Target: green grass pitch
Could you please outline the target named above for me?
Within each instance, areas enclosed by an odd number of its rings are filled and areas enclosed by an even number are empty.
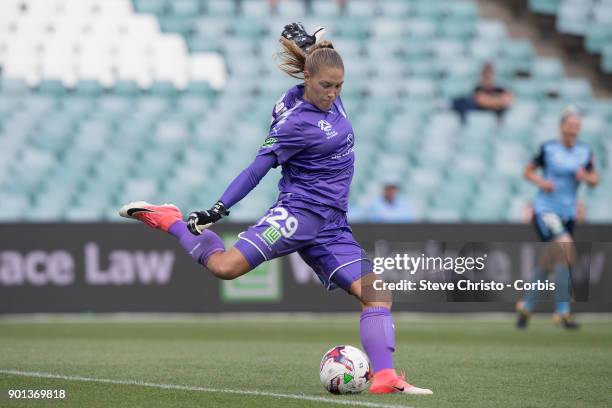
[[[333,345],[349,344],[359,346],[358,313],[353,318],[322,316],[311,319],[284,317],[247,317],[235,319],[200,318],[123,321],[84,318],[82,322],[62,321],[0,320],[0,407],[274,407],[399,406],[420,408],[435,407],[612,407],[612,321],[604,319],[586,321],[578,332],[565,332],[553,325],[548,317],[535,318],[527,332],[516,332],[511,316],[484,321],[462,316],[452,318],[402,316],[396,319],[397,341],[396,366],[405,369],[411,381],[417,385],[434,389],[434,396],[372,395],[333,396],[324,390],[317,379],[320,356]],[[66,389],[69,398],[60,401],[9,400],[7,389]],[[59,377],[47,379],[47,373]]]

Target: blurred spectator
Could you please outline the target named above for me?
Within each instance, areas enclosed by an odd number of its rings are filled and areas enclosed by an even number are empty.
[[[376,199],[369,207],[365,214],[369,222],[393,223],[410,222],[414,221],[415,217],[412,209],[409,205],[406,200],[398,196],[399,186],[399,178],[395,177],[390,177],[384,180],[383,188],[383,192],[382,196]]]
[[[475,89],[473,96],[476,108],[482,110],[489,110],[495,112],[500,116],[509,108],[512,103],[514,98],[511,92],[500,86],[495,83],[495,73],[493,65],[490,63],[486,63],[483,67],[481,73],[481,77],[478,84]]]
[[[453,109],[461,116],[462,122],[465,122],[466,114],[471,110],[487,110],[495,112],[500,119],[503,114],[512,104],[514,98],[511,92],[500,86],[495,83],[495,72],[492,63],[485,63],[482,69],[480,79],[472,94],[470,95],[453,100]]]

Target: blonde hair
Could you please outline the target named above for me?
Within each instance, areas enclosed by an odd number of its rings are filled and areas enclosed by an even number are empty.
[[[579,108],[573,105],[569,105],[564,111],[562,114],[560,121],[561,124],[564,124],[566,120],[570,118],[571,117],[575,117],[579,119],[582,119],[582,114]]]
[[[282,71],[294,78],[303,79],[303,75],[304,71],[308,71],[311,75],[315,75],[323,66],[337,68],[344,70],[344,67],[342,59],[338,52],[334,49],[332,43],[328,41],[321,41],[309,47],[307,53],[298,46],[292,41],[281,36],[280,41],[282,48],[277,56],[280,60],[279,67]]]

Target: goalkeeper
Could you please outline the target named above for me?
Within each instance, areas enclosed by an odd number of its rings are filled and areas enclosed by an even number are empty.
[[[370,393],[432,394],[430,390],[416,387],[407,383],[403,375],[398,375],[393,366],[392,354],[395,349],[394,326],[388,296],[374,295],[370,285],[374,278],[366,254],[354,238],[347,222],[347,211],[349,191],[354,171],[354,132],[339,96],[344,80],[344,67],[342,59],[330,42],[317,40],[322,31],[309,35],[300,24],[294,23],[285,27],[280,39],[282,46],[280,68],[289,75],[304,81],[288,90],[275,105],[269,133],[252,164],[233,180],[217,203],[208,210],[190,213],[187,222],[183,222],[181,212],[173,205],[154,206],[143,202],[130,203],[120,210],[122,216],[135,218],[152,227],[166,231],[176,237],[186,252],[220,279],[233,279],[245,274],[265,261],[296,252],[311,266],[328,290],[341,288],[358,299],[361,305],[360,332],[362,344],[373,365],[374,377]],[[226,250],[219,236],[207,228],[229,214],[229,209],[247,195],[270,169],[279,165],[282,169],[278,200],[257,223],[241,234],[234,247]]]

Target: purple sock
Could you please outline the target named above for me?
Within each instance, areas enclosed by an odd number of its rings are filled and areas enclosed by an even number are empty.
[[[382,307],[372,307],[362,311],[360,322],[360,333],[361,341],[366,353],[370,359],[374,373],[384,369],[393,369],[393,363],[392,354],[395,349],[395,340],[393,318],[388,308]]]
[[[193,235],[187,228],[187,224],[183,221],[177,221],[170,227],[168,232],[177,238],[183,249],[197,262],[205,266],[207,265],[208,258],[214,253],[225,250],[224,244],[220,237],[211,230],[207,229],[199,236]]]

